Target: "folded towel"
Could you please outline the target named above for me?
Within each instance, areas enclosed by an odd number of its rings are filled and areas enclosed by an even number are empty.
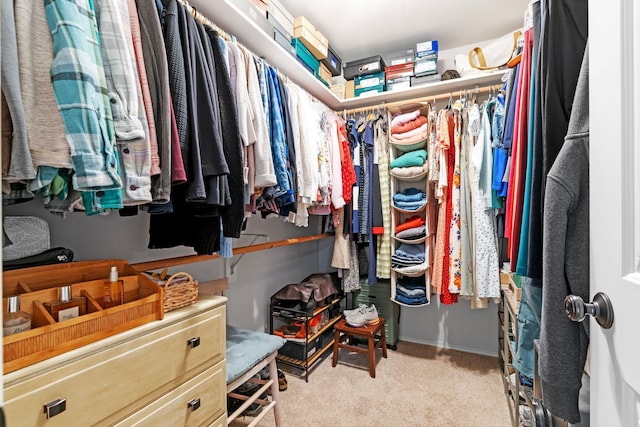
[[[397,134],[393,133],[391,136],[392,138],[401,143],[405,140],[410,140],[408,139],[414,138],[418,135],[422,135],[428,133],[428,125],[426,122],[418,128],[406,132]]]
[[[411,188],[407,188],[401,192],[398,192],[393,196],[394,202],[407,202],[422,201],[426,199],[426,195],[423,191],[419,189],[414,187],[409,187]]]
[[[412,130],[418,128],[427,122],[427,117],[420,115],[416,119],[394,126],[392,126],[391,131],[392,134],[401,134]]]
[[[422,237],[426,235],[426,227],[427,226],[423,225],[421,226],[415,227],[396,233],[395,237],[401,239],[406,239],[417,238]]]
[[[424,260],[425,254],[425,244],[405,244],[403,243],[396,248],[394,254],[400,254],[411,257],[420,257]]]
[[[427,158],[427,151],[423,149],[416,150],[410,151],[393,160],[390,164],[391,168],[401,167],[418,166],[422,166],[425,162]]]
[[[427,296],[421,297],[407,297],[401,294],[397,293],[395,299],[400,302],[404,304],[411,305],[422,305],[427,303],[428,301],[426,297]]]
[[[393,117],[391,121],[391,127],[401,124],[409,122],[413,120],[414,120],[421,115],[419,109],[417,109],[417,110],[406,113],[400,114]]]
[[[415,297],[426,296],[426,291],[425,287],[421,288],[413,289],[409,289],[404,287],[400,285],[396,285],[396,292],[404,295],[408,297]]]
[[[413,289],[420,288],[425,289],[426,285],[424,276],[414,277],[403,276],[403,277],[398,278],[397,283],[398,284],[408,289]]]
[[[424,201],[402,202],[398,202],[394,203],[394,205],[397,209],[401,209],[407,211],[417,211],[422,209],[426,204],[426,200],[422,200]]]
[[[418,176],[424,174],[428,169],[428,164],[424,163],[423,165],[419,166],[400,167],[396,167],[391,169],[391,173],[394,177],[403,178],[410,178]]]
[[[399,268],[395,268],[395,271],[404,275],[409,276],[416,276],[424,274],[428,268],[428,265],[425,263],[421,263],[423,264],[408,266],[410,267]]]

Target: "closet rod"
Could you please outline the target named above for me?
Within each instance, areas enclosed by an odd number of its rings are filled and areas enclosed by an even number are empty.
[[[137,271],[143,271],[159,269],[206,261],[220,258],[220,254],[213,254],[209,255],[191,255],[185,256],[138,263],[129,265]],[[237,255],[285,246],[308,242],[323,239],[329,237],[333,237],[334,233],[323,233],[304,237],[292,238],[259,244],[238,247],[233,249],[233,256]]]
[[[210,20],[202,14],[186,0],[178,0],[178,3],[182,4],[193,17],[199,21],[202,25],[207,25],[216,30],[222,38],[223,37],[227,41],[232,41],[232,36],[215,24]]]
[[[365,107],[361,107],[345,110],[343,114],[353,114],[363,112],[371,111],[376,109],[382,107],[387,109],[410,104],[415,103],[430,104],[434,102],[434,101],[448,99],[452,96],[455,100],[460,95],[466,92],[467,95],[477,95],[492,92],[498,92],[502,88],[503,84],[499,84],[495,85],[488,85],[480,87],[475,87],[464,90],[460,90],[440,93],[432,96],[423,96],[415,98],[387,103],[372,105]]]

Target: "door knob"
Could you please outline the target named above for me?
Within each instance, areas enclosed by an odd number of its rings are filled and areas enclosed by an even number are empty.
[[[585,303],[581,297],[573,295],[566,296],[565,301],[565,310],[567,315],[572,321],[581,322],[589,315],[594,316],[598,324],[605,329],[609,329],[612,325],[614,320],[614,314],[612,305],[608,296],[601,292],[599,292],[594,295],[592,303]]]

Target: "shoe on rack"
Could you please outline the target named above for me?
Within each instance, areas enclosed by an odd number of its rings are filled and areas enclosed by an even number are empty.
[[[353,309],[347,309],[343,310],[343,315],[346,317],[355,315],[365,311],[368,307],[366,304],[362,303],[359,306]]]
[[[378,312],[374,304],[373,304],[361,312],[346,317],[346,323],[353,327],[360,327],[364,326],[368,324],[376,324],[380,322]]]

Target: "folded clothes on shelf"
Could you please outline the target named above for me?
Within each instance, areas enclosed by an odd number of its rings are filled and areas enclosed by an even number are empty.
[[[404,167],[413,166],[422,166],[425,162],[427,158],[427,151],[423,149],[419,149],[417,150],[409,151],[396,158],[390,162],[390,168]]]
[[[395,237],[399,239],[409,240],[414,239],[418,239],[424,237],[426,234],[426,225],[420,225],[422,226],[413,227],[396,233]]]
[[[426,224],[426,223],[425,219],[417,215],[413,215],[404,222],[401,224],[397,225],[395,230],[396,234],[404,230],[406,230],[415,227],[421,226]]]
[[[413,120],[393,126],[392,125],[391,131],[392,135],[397,135],[405,133],[421,127],[422,126],[427,123],[427,119],[424,115],[420,115]]]
[[[397,293],[395,297],[396,300],[404,304],[411,305],[422,305],[428,303],[426,296],[418,297],[407,297],[401,294]]]
[[[393,199],[395,203],[413,202],[420,201],[426,201],[426,196],[425,192],[415,187],[411,187],[404,190],[404,191],[394,194]]]

